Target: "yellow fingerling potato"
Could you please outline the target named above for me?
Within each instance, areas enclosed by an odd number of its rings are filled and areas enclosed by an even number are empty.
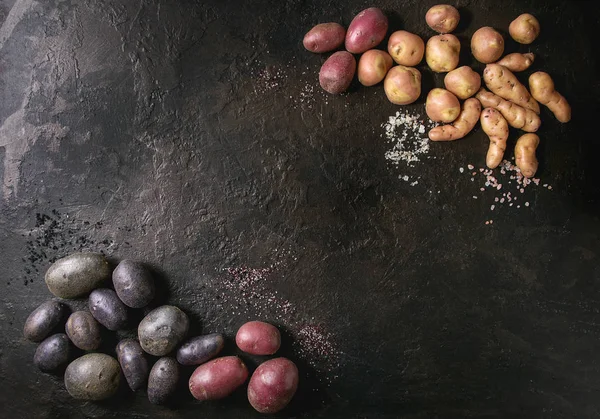
[[[525,177],[529,178],[534,176],[538,168],[538,161],[535,153],[539,143],[539,136],[535,134],[529,133],[519,137],[515,146],[515,163]]]
[[[497,109],[504,117],[511,126],[529,132],[536,132],[539,128],[541,124],[541,119],[535,112],[531,111],[504,99],[482,88],[477,94],[476,96],[484,107],[491,107]]]
[[[486,158],[486,165],[491,169],[497,168],[503,158],[509,133],[509,128],[506,120],[499,111],[493,108],[486,108],[481,112],[480,121],[483,130],[488,136],[490,140],[490,144]]]
[[[533,111],[538,114],[540,111],[539,104],[533,99],[525,86],[519,82],[516,76],[507,68],[497,64],[488,64],[483,73],[483,78],[485,83],[490,90],[497,95],[516,104]]]
[[[519,72],[523,71],[527,69],[533,64],[535,57],[534,53],[512,53],[507,55],[495,63],[505,67],[513,72]]]
[[[529,84],[531,93],[534,98],[535,99],[549,108],[560,122],[565,123],[570,121],[571,117],[571,108],[568,102],[560,93],[555,90],[554,83],[550,75],[544,72],[539,71],[529,76]]]
[[[475,98],[469,98],[464,102],[462,110],[457,119],[451,124],[438,126],[431,129],[428,134],[431,141],[453,141],[464,137],[474,128],[479,119],[481,111],[481,103]]]

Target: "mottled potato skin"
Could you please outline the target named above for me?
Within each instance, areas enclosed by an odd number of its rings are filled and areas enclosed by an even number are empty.
[[[538,130],[541,124],[541,120],[537,114],[531,110],[520,106],[488,91],[483,88],[482,87],[476,96],[484,107],[491,107],[498,110],[512,127],[524,130],[530,132],[534,132]]]
[[[186,336],[189,328],[189,319],[187,315],[177,307],[169,305],[165,305],[157,308],[150,312],[140,323],[138,327],[138,339],[143,350],[149,354],[156,356],[162,356],[166,355],[174,349]]]
[[[112,274],[113,283],[115,291],[122,302],[129,307],[136,308],[142,308],[149,304],[154,298],[155,292],[154,278],[148,268],[142,263],[130,260],[122,260],[117,266]]]
[[[249,373],[245,365],[239,357],[235,356],[228,356],[215,359],[199,366],[194,372],[190,378],[189,383],[189,389],[194,398],[201,401],[222,399],[229,395],[246,381]]]
[[[390,69],[384,80],[384,90],[388,99],[394,104],[403,105],[415,102],[419,97],[421,93],[421,73],[415,68],[398,65]]]
[[[471,51],[476,60],[482,63],[492,63],[500,59],[504,51],[504,40],[501,34],[491,27],[482,27],[474,33],[471,39]]]
[[[76,311],[69,316],[65,328],[66,334],[77,348],[88,351],[97,349],[101,342],[101,336],[100,325],[88,311]]]
[[[415,66],[419,64],[423,58],[425,49],[425,44],[421,37],[407,31],[402,30],[392,33],[388,42],[388,51],[390,55],[397,64],[408,66]]]
[[[109,279],[111,274],[109,265],[104,255],[97,253],[75,253],[58,260],[50,266],[45,276],[45,281],[51,293],[60,298],[70,299],[86,295],[94,289],[100,287],[105,281]]]
[[[25,338],[34,342],[39,342],[45,339],[60,322],[65,316],[68,308],[63,304],[57,301],[46,301],[36,308],[28,317],[24,325],[23,333]]]
[[[225,342],[223,335],[216,333],[195,337],[183,343],[177,351],[177,361],[183,365],[199,365],[213,358],[223,349]]]
[[[236,345],[243,351],[255,355],[271,355],[279,350],[281,343],[281,336],[279,330],[271,324],[259,321],[250,321],[241,326],[236,335]]]
[[[321,68],[319,75],[319,81],[322,88],[329,93],[334,94],[340,94],[347,90],[351,83],[356,71],[356,61],[353,55],[346,51],[338,51],[332,55],[326,60]]]
[[[121,372],[119,364],[116,360],[108,355],[100,353],[90,353],[78,358],[69,364],[65,372],[64,380],[67,391],[73,398],[83,400],[102,400],[110,397],[115,394],[119,387]]]
[[[296,391],[298,384],[298,370],[295,364],[291,361],[282,357],[280,358],[272,359],[260,364],[251,377],[248,387],[248,400],[255,410],[261,413],[276,413],[286,407],[293,397]]]
[[[522,44],[531,44],[538,36],[540,32],[540,25],[538,20],[531,14],[526,13],[519,16],[514,20],[513,20],[509,26],[509,34],[514,40]]]
[[[460,99],[465,100],[477,93],[481,86],[481,76],[476,72],[467,66],[463,66],[447,73],[444,79],[444,84],[447,90],[455,94]]]
[[[34,363],[42,372],[50,372],[55,370],[68,363],[71,351],[70,350],[70,343],[68,337],[62,333],[58,333],[47,338],[39,344],[34,356]]]
[[[336,49],[344,43],[346,31],[340,24],[333,22],[322,23],[315,26],[306,34],[303,40],[303,45],[308,51],[316,53],[322,53],[332,51]]]
[[[488,64],[483,72],[483,79],[487,87],[495,94],[520,106],[539,114],[540,110],[538,102],[533,98],[527,89],[509,69],[497,64]]]
[[[457,37],[451,34],[449,34],[432,36],[427,42],[425,52],[426,62],[433,72],[448,72],[454,70],[457,66],[459,62],[460,50],[460,42]]]
[[[103,289],[97,289],[90,293],[89,300],[89,309],[91,313],[97,321],[108,329],[114,331],[124,329],[128,320],[128,315],[127,308],[113,290],[105,288]]]
[[[141,389],[145,385],[149,375],[149,366],[144,352],[138,342],[133,339],[124,339],[117,344],[116,351],[118,360],[129,387],[134,391]]]
[[[345,45],[347,51],[356,54],[362,53],[377,46],[385,38],[388,28],[388,20],[381,10],[375,7],[371,7],[362,11],[354,18],[350,24],[346,34]]]
[[[358,81],[365,86],[372,86],[381,82],[391,67],[392,67],[393,61],[389,54],[385,51],[375,50],[369,50],[362,54],[358,64]]]
[[[151,369],[148,380],[148,388],[147,392],[149,401],[153,404],[163,404],[167,402],[171,396],[176,391],[179,378],[179,366],[175,359],[167,357],[163,357],[158,360]]]
[[[435,31],[442,34],[449,33],[455,30],[460,20],[460,15],[457,9],[450,5],[444,4],[436,5],[430,8],[426,14],[425,19],[429,27]]]
[[[529,78],[529,85],[531,94],[533,98],[549,108],[554,114],[558,121],[565,123],[570,121],[571,117],[571,108],[565,97],[555,90],[555,86],[553,81],[549,74],[541,71],[539,71],[532,74]]]
[[[426,101],[426,112],[431,121],[448,123],[454,121],[458,116],[461,110],[459,99],[454,94],[447,90],[439,88],[434,88],[428,93]]]

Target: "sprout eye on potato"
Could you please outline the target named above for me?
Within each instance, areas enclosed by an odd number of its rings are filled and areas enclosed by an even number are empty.
[[[381,82],[391,67],[393,63],[392,57],[387,52],[379,50],[368,50],[361,57],[358,64],[358,81],[365,86],[372,86]]]
[[[538,36],[540,32],[540,25],[538,20],[532,15],[528,13],[526,13],[519,16],[509,24],[509,34],[514,40],[522,44],[531,44]]]
[[[390,37],[388,43],[388,52],[396,63],[405,66],[415,66],[419,64],[423,58],[425,49],[424,41],[418,35],[402,30],[393,33]]]
[[[455,94],[459,98],[464,100],[472,96],[477,93],[481,86],[481,76],[476,72],[467,66],[463,66],[448,72],[444,78],[444,84],[447,90]]]
[[[448,123],[453,122],[458,116],[461,110],[459,100],[454,94],[447,90],[439,88],[434,88],[428,93],[426,101],[426,112],[431,121]]]
[[[492,63],[500,59],[504,51],[504,40],[501,34],[494,29],[486,26],[479,29],[474,33],[471,39],[471,51],[476,60],[483,63]]]
[[[460,42],[457,37],[451,34],[450,34],[432,36],[427,42],[425,51],[426,61],[429,67],[435,72],[448,72],[455,69],[458,65],[460,52]]]
[[[455,30],[460,20],[460,15],[457,9],[450,5],[444,4],[436,5],[430,8],[426,14],[425,19],[429,27],[435,31],[442,34],[449,33]]]

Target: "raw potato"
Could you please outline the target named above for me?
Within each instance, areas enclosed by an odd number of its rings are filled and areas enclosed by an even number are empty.
[[[447,90],[439,88],[434,88],[428,93],[426,103],[426,112],[431,121],[448,123],[453,122],[459,116],[461,109],[459,100],[454,94]]]
[[[247,368],[240,358],[236,356],[228,356],[215,359],[196,368],[189,381],[189,388],[193,397],[200,401],[221,399],[226,397],[230,394],[247,380],[249,374]]]
[[[477,94],[476,96],[484,107],[491,107],[497,109],[504,117],[511,126],[529,132],[536,132],[539,128],[541,124],[541,119],[535,112],[531,111],[504,99],[482,88]]]
[[[271,355],[279,350],[281,343],[281,336],[279,330],[271,324],[259,321],[250,321],[241,326],[236,335],[236,345],[243,351],[255,355]]]
[[[339,94],[347,90],[351,83],[356,70],[356,61],[353,55],[346,51],[338,51],[330,56],[324,63],[319,74],[319,81],[322,88],[329,93],[334,94]]]
[[[58,260],[51,265],[45,276],[45,281],[51,293],[58,297],[67,299],[79,297],[87,294],[110,278],[111,272],[108,262],[103,254],[96,253],[75,253]]]
[[[415,68],[398,65],[390,69],[384,81],[384,90],[388,99],[394,104],[403,105],[409,104],[415,102],[421,94],[421,73]]]
[[[103,400],[115,394],[118,389],[120,382],[121,370],[119,364],[115,359],[108,355],[100,353],[90,353],[78,358],[69,364],[65,372],[64,379],[65,386],[68,392],[73,398],[83,400]]]
[[[515,163],[525,177],[529,178],[534,176],[538,168],[538,161],[535,154],[537,146],[539,145],[539,138],[536,134],[528,133],[519,138],[515,146]]]
[[[146,306],[153,300],[155,293],[155,289],[154,280],[152,274],[146,266],[142,263],[130,260],[122,260],[117,266],[112,274],[113,284],[116,292],[120,300],[129,307],[134,308],[141,308]]]
[[[47,301],[35,309],[28,317],[25,323],[23,333],[26,339],[35,342],[39,342],[45,339],[60,322],[64,318],[67,308],[64,304],[56,301]]]
[[[220,334],[215,333],[191,338],[180,347],[177,352],[177,361],[183,365],[199,365],[213,358],[223,349],[225,342],[224,337]]]
[[[150,372],[148,379],[148,387],[147,392],[150,403],[155,404],[162,404],[166,403],[173,393],[176,391],[179,378],[179,365],[175,359],[167,357],[163,357],[156,361]]]
[[[392,57],[387,52],[373,49],[365,52],[361,57],[358,64],[358,81],[365,86],[372,86],[381,82],[391,67],[393,63]]]
[[[527,69],[533,64],[535,57],[534,53],[513,53],[507,55],[500,60],[495,63],[501,65],[513,72],[519,72],[523,71]]]
[[[433,141],[453,141],[464,137],[472,130],[478,121],[481,111],[481,103],[475,98],[469,98],[464,102],[462,110],[457,119],[451,124],[438,126],[433,128],[429,131],[429,138]]]
[[[457,37],[451,34],[449,34],[432,36],[427,42],[425,51],[426,61],[429,67],[435,72],[448,72],[454,70],[457,66],[459,62],[460,48],[460,42]]]
[[[116,351],[118,360],[129,387],[134,391],[143,388],[147,381],[149,374],[149,369],[148,362],[142,349],[139,343],[132,339],[124,339],[117,344]]]
[[[100,325],[88,311],[76,311],[69,316],[65,328],[66,333],[70,340],[77,348],[88,351],[95,350],[100,346],[101,338]]]
[[[51,336],[42,341],[36,350],[34,357],[34,363],[42,372],[50,372],[55,371],[62,366],[68,363],[70,355],[70,343],[68,338],[64,333],[60,333]]]
[[[506,120],[499,111],[493,108],[484,108],[479,119],[483,130],[488,136],[490,140],[490,144],[486,158],[486,164],[488,168],[493,169],[497,167],[501,162],[503,158],[509,133],[509,128]]]
[[[97,289],[90,293],[89,300],[89,309],[94,318],[101,324],[111,331],[115,331],[124,329],[127,323],[128,319],[127,307],[123,303],[118,297],[115,291],[105,288],[103,289]]]
[[[501,34],[491,27],[482,27],[474,33],[471,39],[471,50],[474,57],[479,61],[483,63],[492,63],[498,60],[502,55],[504,51],[504,40]]]
[[[278,412],[287,406],[295,394],[298,384],[298,370],[295,364],[291,361],[285,358],[275,358],[267,361],[258,366],[251,378],[248,387],[248,400],[255,410],[261,413],[274,413]]]
[[[426,14],[425,19],[429,27],[435,31],[442,34],[449,33],[455,30],[458,25],[460,19],[460,15],[457,9],[450,5],[444,4],[440,4],[430,8]]]
[[[143,350],[149,354],[156,356],[162,356],[166,355],[174,349],[186,336],[189,328],[189,319],[187,315],[177,307],[169,305],[164,305],[153,310],[141,321],[138,327],[138,336],[140,344]]]
[[[476,72],[467,66],[463,66],[449,72],[444,78],[444,83],[447,90],[455,94],[460,99],[465,100],[477,93],[481,86],[481,76]]]
[[[343,26],[334,22],[322,23],[315,26],[304,36],[303,43],[304,46],[308,51],[316,53],[322,53],[332,51],[336,49],[343,44],[345,38],[346,32]]]
[[[377,46],[385,38],[388,28],[388,19],[379,8],[372,7],[362,11],[354,18],[350,24],[346,34],[345,43],[346,50],[352,53],[357,54],[362,53]]]
[[[559,121],[563,123],[569,122],[571,118],[571,107],[564,97],[558,92],[555,89],[554,83],[550,75],[542,71],[538,71],[529,77],[529,85],[532,96],[541,103],[548,107]]]
[[[519,16],[514,20],[513,20],[509,26],[509,34],[514,40],[522,44],[531,44],[538,36],[540,32],[540,25],[538,20],[531,14],[526,13]]]
[[[421,37],[407,31],[401,30],[393,33],[390,37],[388,43],[388,52],[396,63],[405,66],[415,66],[419,64],[423,58],[425,49],[425,44]]]
[[[536,100],[532,98],[526,87],[520,83],[516,76],[509,69],[497,64],[488,64],[483,73],[483,78],[488,88],[495,94],[518,105],[531,110],[538,114],[540,111],[539,105]]]

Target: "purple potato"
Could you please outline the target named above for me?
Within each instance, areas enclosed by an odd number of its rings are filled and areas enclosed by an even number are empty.
[[[56,370],[62,366],[67,364],[71,353],[69,340],[66,334],[60,333],[51,336],[42,341],[36,350],[34,357],[34,363],[42,372],[50,372]]]
[[[120,341],[116,348],[117,357],[124,375],[129,386],[134,391],[142,388],[148,379],[149,371],[148,362],[140,345],[135,339],[125,339]]]
[[[150,271],[141,263],[129,260],[123,260],[118,265],[113,272],[112,276],[115,289],[118,296],[125,305],[134,308],[141,308],[147,305],[153,300],[155,293],[155,289],[154,280]]]
[[[199,365],[213,358],[223,349],[225,341],[222,335],[217,333],[191,338],[180,347],[177,352],[177,360],[180,364],[189,366],[192,365]]]
[[[67,306],[57,301],[50,300],[43,303],[32,312],[28,317],[25,323],[23,333],[26,339],[35,342],[40,342],[49,336],[52,331],[60,322],[64,317],[67,311]]]
[[[114,290],[103,288],[105,289],[97,289],[92,292],[89,297],[89,309],[91,313],[97,321],[111,331],[119,330],[125,328],[128,318],[127,308],[118,297]]]
[[[97,349],[100,345],[101,339],[100,325],[88,311],[76,311],[68,318],[65,329],[67,335],[73,344],[80,349],[88,351]]]
[[[148,380],[148,388],[147,392],[149,401],[153,404],[163,404],[167,402],[169,398],[175,391],[177,387],[179,378],[179,367],[177,361],[173,358],[163,357],[156,362],[150,372]]]

